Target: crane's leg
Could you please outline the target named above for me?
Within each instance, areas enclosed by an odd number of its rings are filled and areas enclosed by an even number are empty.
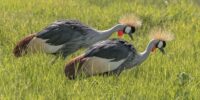
[[[119,68],[113,71],[113,72],[116,77],[117,77],[121,74],[122,70],[122,68]]]
[[[57,53],[53,54],[56,56],[50,61],[50,65],[51,63],[53,65],[60,56],[63,60],[67,58],[67,54],[65,53],[63,53],[59,52],[61,53]]]
[[[59,56],[56,55],[50,62],[51,65],[53,65],[58,58]]]

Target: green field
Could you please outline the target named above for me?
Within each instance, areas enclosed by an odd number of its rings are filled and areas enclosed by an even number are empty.
[[[0,100],[21,99],[25,100],[34,99],[32,100],[41,99],[51,100],[54,99],[92,99],[102,99],[139,100],[174,100],[198,100],[200,97],[200,19],[200,0],[81,0],[0,0]],[[73,54],[65,60],[59,59],[53,66],[49,63],[53,58],[54,56],[41,53],[31,54],[25,56],[21,58],[15,58],[12,53],[12,50],[17,42],[23,37],[31,33],[37,32],[56,20],[61,19],[76,19],[88,25],[100,30],[107,29],[118,23],[118,19],[125,14],[132,14],[132,13],[140,17],[143,23],[142,27],[140,27],[134,35],[134,40],[132,41],[125,35],[125,39],[133,44],[139,52],[143,51],[149,41],[148,33],[155,27],[161,27],[171,32],[176,36],[175,40],[167,43],[167,47],[165,49],[167,54],[165,55],[158,51],[156,53],[152,53],[146,61],[138,67],[125,71],[117,78],[112,76],[108,77],[97,76],[88,78],[78,79],[71,81],[66,78],[64,74],[64,65],[72,58],[85,51],[81,50]],[[116,38],[117,34],[113,34],[112,38]]]

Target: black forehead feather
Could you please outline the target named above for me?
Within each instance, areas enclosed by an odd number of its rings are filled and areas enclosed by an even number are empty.
[[[163,41],[163,47],[166,47],[166,43],[167,42]]]

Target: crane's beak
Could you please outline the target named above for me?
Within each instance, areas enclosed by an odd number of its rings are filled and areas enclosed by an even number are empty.
[[[132,41],[133,39],[133,37],[131,33],[128,34],[131,39]]]
[[[159,48],[160,51],[164,54],[165,54],[165,52],[163,48]]]

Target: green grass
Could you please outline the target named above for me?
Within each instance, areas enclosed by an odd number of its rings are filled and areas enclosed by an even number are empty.
[[[0,99],[4,100],[9,99],[34,99],[93,99],[120,99],[124,100],[129,99],[143,100],[147,99],[160,100],[169,100],[173,99],[182,100],[198,100],[200,97],[200,41],[200,4],[199,0],[81,0],[0,0]],[[103,77],[99,76],[71,81],[67,79],[64,74],[64,64],[74,57],[85,51],[81,50],[72,55],[65,60],[59,59],[54,65],[50,65],[49,62],[54,56],[40,53],[29,55],[18,59],[13,56],[12,50],[17,41],[26,35],[42,30],[46,26],[56,20],[61,19],[77,19],[89,25],[98,29],[106,29],[118,23],[118,19],[126,13],[134,13],[142,19],[144,25],[134,34],[134,41],[130,41],[129,37],[125,37],[128,41],[135,45],[138,51],[143,51],[145,48],[149,40],[148,33],[153,27],[161,27],[170,31],[175,34],[176,38],[175,40],[167,43],[166,51],[168,55],[163,55],[159,52],[150,55],[148,59],[141,65],[135,68],[123,72],[117,80],[115,77]],[[112,37],[117,37],[114,33]]]

